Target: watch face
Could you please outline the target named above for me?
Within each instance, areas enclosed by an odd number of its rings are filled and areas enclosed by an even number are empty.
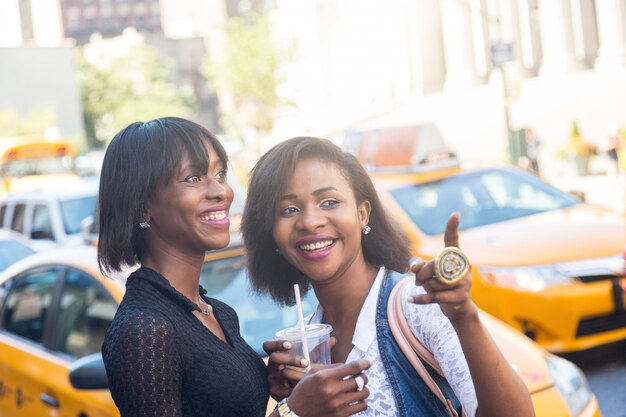
[[[455,283],[464,277],[467,273],[469,269],[469,262],[467,258],[460,249],[453,247],[447,247],[439,253],[435,259],[435,274],[438,280],[448,285]]]

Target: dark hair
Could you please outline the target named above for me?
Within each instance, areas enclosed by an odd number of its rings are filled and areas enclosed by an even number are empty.
[[[148,209],[148,203],[158,184],[168,184],[179,169],[184,156],[188,156],[192,164],[204,173],[208,170],[209,158],[206,147],[207,142],[214,150],[226,168],[229,161],[226,152],[216,136],[203,127],[191,121],[174,117],[165,117],[146,122],[134,122],[115,135],[108,147],[104,158],[100,177],[99,200],[99,222],[98,263],[101,270],[105,274],[121,270],[125,267],[135,265],[141,260],[145,242],[139,224]]]
[[[310,137],[296,137],[276,145],[261,157],[253,168],[249,184],[249,189],[243,216],[241,229],[247,254],[247,262],[251,281],[257,293],[268,293],[278,302],[283,305],[290,305],[294,303],[293,284],[299,284],[303,294],[311,288],[306,276],[276,252],[276,244],[273,238],[273,228],[278,209],[279,199],[299,161],[306,158],[315,158],[337,165],[349,183],[354,193],[357,204],[368,201],[372,207],[368,223],[372,230],[371,234],[362,240],[362,249],[366,262],[378,266],[383,265],[390,270],[403,271],[407,269],[410,256],[408,241],[405,235],[389,219],[385,212],[369,176],[362,166],[354,156],[344,152],[329,140]]]

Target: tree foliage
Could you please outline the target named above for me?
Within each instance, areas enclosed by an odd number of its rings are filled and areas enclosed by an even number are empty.
[[[225,25],[226,42],[223,62],[206,61],[203,72],[209,81],[209,88],[220,94],[220,87],[230,94],[234,103],[235,113],[222,116],[222,123],[227,130],[237,131],[243,128],[251,128],[257,131],[266,132],[272,130],[276,111],[287,103],[277,95],[277,88],[282,81],[282,68],[293,53],[293,45],[281,47],[272,41],[269,19],[263,15],[255,14],[248,16],[239,16],[230,18]]]
[[[189,117],[195,106],[195,98],[191,88],[182,88],[174,83],[175,63],[161,56],[152,46],[143,44],[134,46],[124,55],[107,61],[93,63],[87,60],[81,49],[77,55],[78,79],[81,95],[87,138],[90,145],[96,147],[100,142],[109,141],[117,131],[135,121],[145,121],[164,116],[172,116]]]

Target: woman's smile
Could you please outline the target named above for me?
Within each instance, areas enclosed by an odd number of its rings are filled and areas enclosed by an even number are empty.
[[[230,225],[230,220],[228,216],[227,207],[225,206],[220,206],[208,210],[204,212],[200,215],[200,221],[203,223],[213,227],[220,228],[228,228]]]
[[[324,258],[331,253],[337,240],[332,238],[324,237],[314,237],[310,238],[301,239],[296,246],[300,255],[301,256],[308,260],[319,260]]]

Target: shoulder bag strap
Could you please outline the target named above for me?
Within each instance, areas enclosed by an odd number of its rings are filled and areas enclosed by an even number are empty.
[[[441,390],[424,366],[420,358],[430,365],[436,372],[443,376],[441,368],[431,352],[419,342],[410,329],[402,310],[401,294],[404,287],[408,284],[413,281],[414,277],[408,277],[399,282],[392,290],[388,301],[387,310],[390,329],[397,343],[406,357],[419,375],[433,393],[446,407],[451,417],[458,417],[458,414],[448,399],[447,400]]]

